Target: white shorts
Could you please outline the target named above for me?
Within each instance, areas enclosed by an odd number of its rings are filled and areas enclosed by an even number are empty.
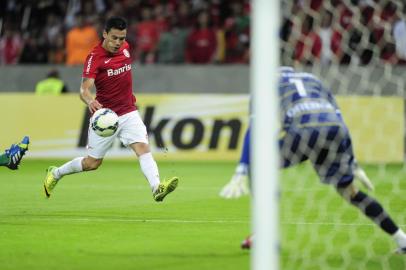
[[[127,147],[129,145],[135,143],[140,142],[148,144],[148,136],[147,132],[146,127],[141,118],[138,111],[134,111],[123,115],[119,117],[119,125],[117,130],[115,134],[109,137],[102,137],[96,134],[89,124],[88,139],[88,143],[87,147],[88,151],[88,155],[94,158],[99,159],[103,158],[107,152],[111,147],[116,138],[119,138],[123,145]]]

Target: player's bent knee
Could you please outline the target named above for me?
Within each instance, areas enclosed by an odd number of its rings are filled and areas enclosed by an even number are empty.
[[[132,144],[130,146],[134,151],[137,155],[137,156],[141,156],[142,155],[150,152],[150,149],[149,144],[144,143],[140,142]]]
[[[84,159],[82,165],[83,163],[83,170],[85,171],[96,170],[102,163],[103,159],[97,159],[89,157],[88,157]]]

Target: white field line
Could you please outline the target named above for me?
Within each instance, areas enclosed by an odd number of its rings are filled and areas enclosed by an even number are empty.
[[[176,189],[179,190],[215,190],[219,192],[224,187],[222,186],[211,187],[205,186],[180,186]],[[79,189],[90,188],[90,186],[93,190],[95,188],[106,189],[111,189],[111,185],[105,185],[105,187],[102,187],[102,185],[98,185],[98,183],[94,182],[94,183],[77,186],[66,186],[65,189]],[[317,191],[326,190],[326,189],[322,187],[320,188],[302,188],[282,189],[281,192],[313,192]],[[138,185],[135,182],[135,186],[130,188],[132,189],[139,190],[150,190],[150,189],[147,185],[142,186]],[[225,181],[224,186],[226,183]],[[116,186],[113,187],[117,188]]]
[[[27,220],[54,221],[61,221],[84,222],[107,222],[130,223],[190,223],[195,224],[199,223],[230,224],[247,224],[251,222],[248,220],[234,220],[220,219],[216,220],[204,219],[197,220],[191,219],[130,219],[115,217],[64,217],[42,216],[10,216],[13,218],[21,218]],[[373,223],[345,223],[323,222],[301,222],[290,221],[286,222],[282,222],[281,225],[293,225],[308,226],[343,226],[350,227],[377,226]],[[404,225],[398,225],[401,227],[406,227],[405,223]],[[1,218],[0,216],[0,226],[1,224]]]
[[[343,226],[354,227],[373,226],[377,226],[373,223],[343,223],[325,222],[297,222],[291,221],[293,222],[283,222],[282,225],[298,225],[303,226],[301,225],[308,226]],[[405,225],[401,225],[399,226],[403,226]]]
[[[24,216],[11,216],[11,218],[20,218],[25,220],[50,221],[60,221],[67,222],[65,221],[80,222],[107,222],[130,223],[194,223],[192,224],[201,223],[209,223],[228,224],[226,223],[233,224],[246,224],[250,221],[242,220],[205,220],[183,219],[139,219],[108,217],[64,217],[42,216],[28,216],[30,217]],[[1,224],[1,217],[0,215],[0,226]]]

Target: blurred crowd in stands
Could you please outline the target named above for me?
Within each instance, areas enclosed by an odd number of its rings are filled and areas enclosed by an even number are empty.
[[[82,65],[88,52],[100,41],[105,19],[111,16],[121,16],[127,19],[128,23],[127,41],[131,44],[133,61],[145,64],[162,63],[223,64],[248,64],[250,55],[250,0],[43,0],[1,0],[0,5],[0,65],[43,63],[75,65]],[[282,17],[280,36],[282,63],[289,65],[308,65],[317,62],[324,64],[336,63],[364,65],[374,63],[406,64],[406,28],[404,0],[281,0]]]
[[[290,5],[285,5],[283,22],[281,28],[281,35],[283,62],[298,64],[311,64],[316,61],[325,64],[333,63],[362,65],[386,63],[391,64],[405,64],[406,56],[406,27],[405,14],[406,2],[401,0],[292,0]]]

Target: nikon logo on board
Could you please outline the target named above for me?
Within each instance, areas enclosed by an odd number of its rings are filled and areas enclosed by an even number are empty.
[[[218,149],[221,140],[224,140],[226,144],[226,149],[231,150],[237,149],[238,143],[240,138],[242,126],[242,121],[236,117],[228,119],[217,117],[208,121],[204,121],[198,117],[185,116],[181,117],[156,117],[156,106],[147,106],[144,112],[143,120],[147,128],[150,138],[150,143],[155,145],[160,148],[166,148],[171,145],[179,150],[191,150],[203,145],[210,150]],[[87,109],[83,119],[80,137],[78,147],[86,147],[86,142],[90,115]]]

